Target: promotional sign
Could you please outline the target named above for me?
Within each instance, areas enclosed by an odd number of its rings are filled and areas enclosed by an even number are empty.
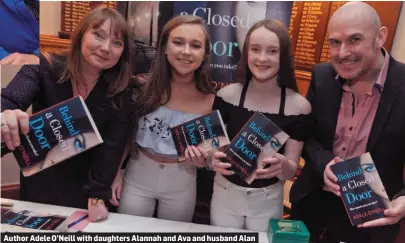
[[[194,2],[173,2],[173,16],[180,15],[195,15],[203,18],[208,28],[212,43],[211,48],[212,53],[211,64],[213,83],[214,88],[217,90],[234,81],[236,68],[242,51],[246,35],[250,27],[260,20],[267,19],[276,19],[282,22],[288,27],[290,19],[293,2],[262,2],[242,1],[238,2],[206,1],[198,1]]]

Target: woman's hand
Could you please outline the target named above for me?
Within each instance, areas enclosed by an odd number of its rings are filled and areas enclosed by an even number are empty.
[[[269,164],[272,165],[265,169],[259,169],[256,171],[257,175],[256,174],[256,179],[266,179],[276,177],[280,177],[284,163],[288,163],[288,159],[282,154],[277,153],[272,157],[265,157],[262,161],[263,167],[267,167],[265,166]]]
[[[90,222],[94,222],[105,219],[108,217],[109,213],[107,208],[103,200],[101,199],[93,198],[89,198],[88,201],[88,208],[89,220]]]
[[[109,200],[111,204],[118,207],[121,193],[122,185],[122,180],[123,170],[120,169],[117,173],[112,185],[112,199]]]
[[[6,110],[1,113],[1,136],[2,142],[5,142],[8,148],[13,151],[17,147],[20,145],[20,130],[25,136],[29,130],[29,117],[27,113],[17,109],[15,110]]]
[[[192,146],[187,146],[186,150],[185,151],[185,156],[186,162],[197,167],[201,168],[207,166],[208,153],[203,149],[198,147]]]
[[[233,166],[229,163],[225,163],[220,161],[220,158],[225,158],[226,156],[226,154],[222,152],[216,151],[218,152],[214,152],[212,157],[211,159],[211,163],[210,167],[216,171],[224,175],[233,175],[235,172],[231,170],[227,170]]]

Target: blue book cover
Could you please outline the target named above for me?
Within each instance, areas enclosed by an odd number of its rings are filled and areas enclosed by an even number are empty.
[[[5,207],[1,207],[1,224],[13,226],[35,230],[52,231],[57,231],[62,232],[66,230],[66,219],[69,218],[65,216],[43,213],[37,213],[30,210],[21,210]]]
[[[230,142],[227,132],[220,113],[218,110],[212,112],[171,128],[171,132],[176,148],[180,160],[184,160],[184,153],[187,146],[191,146],[200,147],[204,149],[208,152],[218,148],[223,147],[229,144]]]
[[[337,163],[331,166],[331,169],[338,179],[338,183],[340,187],[340,193],[348,215],[353,226],[384,217],[384,210],[391,207],[390,201],[384,187],[370,153],[365,153],[363,155],[340,162]]]
[[[221,160],[228,163],[232,165],[231,170],[232,170],[249,184],[252,183],[256,176],[256,170],[266,168],[262,162],[265,157],[270,157],[274,156],[287,140],[289,136],[270,120],[260,112],[255,112],[249,120],[234,138],[224,151],[227,156]]]
[[[29,131],[27,135],[20,134],[21,144],[13,152],[24,176],[30,176],[85,151],[103,142],[102,138],[98,130],[84,101],[81,96],[77,96],[39,112],[30,116],[29,121]],[[2,143],[2,154],[5,147]]]

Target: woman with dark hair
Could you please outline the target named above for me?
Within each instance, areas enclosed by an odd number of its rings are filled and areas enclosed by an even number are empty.
[[[119,166],[124,149],[127,142],[127,129],[130,125],[129,116],[132,110],[131,103],[131,92],[127,88],[131,75],[130,35],[126,21],[116,10],[100,7],[89,12],[75,29],[72,37],[69,51],[63,55],[50,54],[40,55],[40,65],[24,65],[12,81],[1,93],[1,129],[2,139],[10,150],[14,150],[20,143],[19,131],[26,134],[29,129],[28,115],[24,112],[32,105],[34,113],[40,111],[78,95],[82,96],[86,103],[104,142],[100,145],[29,177],[20,176],[20,190],[21,200],[80,208],[88,208],[90,221],[101,219],[108,217],[108,211],[104,202],[112,197],[111,186]]]
[[[228,135],[232,140],[254,113],[254,111],[260,111],[291,137],[274,157],[265,156],[259,161],[263,166],[256,171],[255,179],[250,185],[231,171],[231,164],[221,162],[220,158],[227,157],[223,152],[215,152],[211,162],[217,173],[214,180],[214,191],[211,204],[211,221],[213,225],[261,231],[267,231],[269,218],[281,218],[283,210],[283,181],[294,177],[298,164],[305,139],[307,135],[311,109],[309,102],[298,93],[294,72],[291,50],[291,43],[288,31],[281,22],[273,20],[263,20],[252,26],[248,32],[244,44],[242,56],[238,64],[236,83],[227,86],[219,91],[213,105],[213,109],[219,109],[227,126]]]
[[[121,176],[118,172],[113,187],[113,204],[120,205],[117,212],[141,216],[152,217],[157,203],[157,217],[164,219],[191,222],[194,211],[196,199],[196,166],[204,166],[206,162],[185,163],[180,161],[171,135],[170,128],[200,116],[211,112],[214,96],[209,75],[210,41],[209,36],[203,21],[200,17],[183,15],[175,17],[164,26],[158,46],[154,65],[151,73],[145,82],[142,96],[138,100],[140,107],[136,115],[140,115],[139,123],[134,127],[132,155],[127,164],[122,182]],[[191,152],[200,153],[196,147],[190,147]]]

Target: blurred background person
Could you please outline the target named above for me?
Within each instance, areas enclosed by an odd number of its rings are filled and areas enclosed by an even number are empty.
[[[0,0],[0,64],[39,64],[39,0]]]

